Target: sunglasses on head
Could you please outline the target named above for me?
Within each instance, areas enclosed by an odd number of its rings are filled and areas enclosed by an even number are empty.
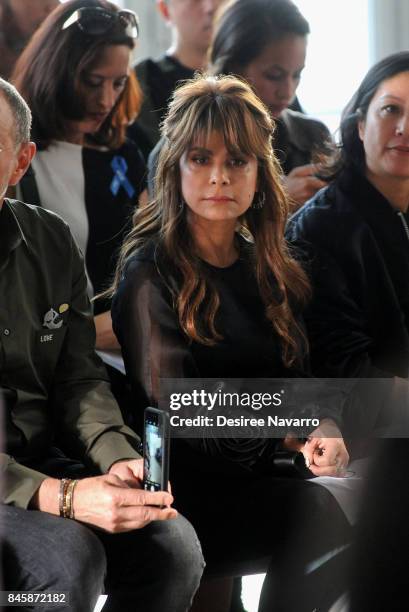
[[[77,10],[66,20],[62,26],[62,30],[66,29],[74,24],[85,33],[94,36],[102,35],[108,32],[118,21],[124,29],[125,34],[130,37],[136,39],[139,33],[139,27],[137,15],[132,10],[121,10],[117,12],[112,12],[103,8],[97,7],[84,7]]]

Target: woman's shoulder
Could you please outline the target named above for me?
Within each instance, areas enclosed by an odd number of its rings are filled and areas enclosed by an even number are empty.
[[[164,304],[167,308],[173,304],[172,277],[159,263],[160,257],[157,239],[151,239],[139,247],[127,258],[122,276],[112,302],[112,309],[113,317],[117,317],[118,312],[124,309],[127,310],[141,304],[163,308]]]
[[[346,227],[353,228],[357,222],[357,213],[350,203],[343,195],[335,182],[322,189],[293,215],[289,219],[286,232],[287,237],[290,241],[301,237],[309,239],[323,240],[328,241],[339,235]]]
[[[354,200],[355,195],[345,192],[338,178],[321,190],[289,219],[286,230],[286,238],[290,243],[298,245],[311,245],[326,252],[342,252],[355,248],[356,244],[362,243],[371,234],[370,229]]]
[[[128,257],[125,264],[123,277],[125,279],[136,278],[138,283],[150,280],[156,284],[167,285],[172,275],[172,271],[168,259],[164,256],[160,241],[157,237],[151,237],[146,240],[135,249]]]
[[[158,241],[155,239],[150,239],[137,247],[127,258],[124,270],[126,275],[130,270],[137,268],[144,268],[149,269],[155,266],[158,248]]]

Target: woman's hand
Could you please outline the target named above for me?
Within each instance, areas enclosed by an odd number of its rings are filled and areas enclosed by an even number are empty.
[[[291,212],[294,212],[316,193],[320,189],[327,185],[326,183],[316,177],[317,167],[311,164],[310,164],[294,168],[288,175],[283,178],[286,191],[290,198],[292,206]]]
[[[310,434],[302,450],[309,468],[313,472],[315,476],[335,476],[340,477],[344,476],[349,462],[349,455],[344,443],[341,433],[335,422],[330,419],[324,419],[321,423],[319,427]]]

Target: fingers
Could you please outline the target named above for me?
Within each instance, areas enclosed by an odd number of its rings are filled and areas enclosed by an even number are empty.
[[[315,476],[325,476],[340,477],[344,477],[346,473],[346,468],[338,465],[326,466],[320,467],[314,464],[309,468]]]
[[[291,172],[287,177],[284,178],[284,185],[292,203],[293,208],[301,205],[314,195],[320,189],[327,184],[313,175],[301,176],[291,176]]]
[[[134,479],[133,486],[138,488],[142,487],[143,481],[143,459],[138,460],[133,460],[129,462],[128,467],[131,472]]]
[[[110,533],[118,533],[130,530],[139,529],[143,528],[152,521],[165,520],[176,518],[178,514],[176,510],[168,507],[162,508],[154,506],[119,506],[115,504],[107,508],[103,516],[97,521],[87,521],[95,525]]]
[[[151,492],[153,491],[146,491],[142,489],[132,489],[128,488],[123,491],[121,495],[121,505],[126,506],[170,506],[173,502],[173,498],[171,494],[167,492],[161,491]]]
[[[320,179],[314,176],[311,176],[305,179],[305,191],[314,194],[320,189],[326,186],[328,184],[326,183]]]
[[[114,474],[110,474],[79,481],[75,491],[74,504],[75,517],[82,522],[93,525],[111,533],[141,528],[153,520],[167,520],[177,516],[177,511],[169,507],[173,501],[173,497],[167,492],[153,492],[129,487],[121,478]]]
[[[311,471],[316,475],[325,475],[340,476],[344,475],[349,462],[349,456],[342,438],[320,438],[310,438],[305,445],[303,452],[306,458],[306,462]]]
[[[318,448],[318,444],[320,443],[320,439],[316,438],[311,438],[313,439],[308,439],[303,448],[302,451],[306,460],[306,464],[308,468],[310,466],[309,465],[314,463],[314,455]]]
[[[318,466],[327,466],[336,465],[338,458],[338,448],[334,447],[334,445],[329,444],[325,446],[319,446],[314,454],[314,463]]]
[[[298,179],[300,185],[303,185],[306,192],[310,191],[315,189],[314,194],[316,190],[317,190],[325,186],[326,182],[320,179],[316,176],[318,169],[314,164],[308,164],[303,166],[299,166],[295,168],[287,175],[287,179]]]
[[[337,477],[341,477],[345,476],[349,458],[348,453],[346,458],[343,453],[338,453],[333,460],[328,460],[320,465],[319,463],[315,462],[314,466],[317,471],[316,475],[328,475]]]
[[[174,519],[178,516],[178,512],[173,508],[159,508],[151,506],[147,506],[143,507],[132,507],[122,508],[121,511],[120,516],[112,532],[119,532],[143,528],[152,521],[161,521]]]

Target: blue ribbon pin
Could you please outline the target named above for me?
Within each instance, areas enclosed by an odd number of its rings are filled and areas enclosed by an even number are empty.
[[[133,186],[129,180],[126,175],[128,168],[126,160],[121,156],[116,156],[112,159],[111,166],[114,172],[114,176],[110,186],[110,189],[114,196],[116,196],[121,186],[125,189],[129,197],[132,198],[135,194],[135,190]]]

